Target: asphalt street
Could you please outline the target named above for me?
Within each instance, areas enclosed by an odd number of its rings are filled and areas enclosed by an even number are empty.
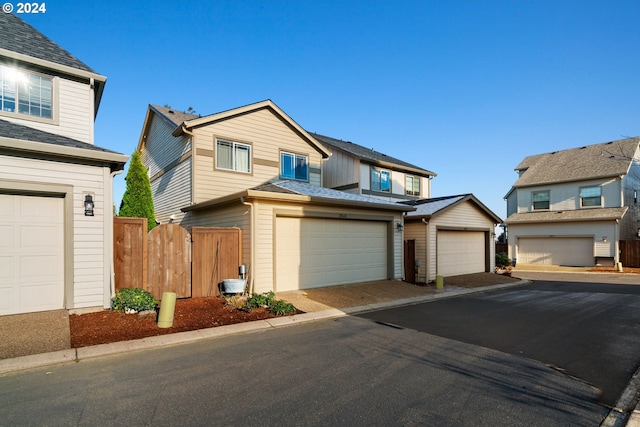
[[[542,362],[601,390],[600,402],[613,406],[640,365],[638,346],[640,334],[640,286],[622,284],[577,282],[579,276],[569,276],[570,281],[535,281],[530,285],[504,290],[476,294],[411,306],[366,313],[361,317],[504,352]]]

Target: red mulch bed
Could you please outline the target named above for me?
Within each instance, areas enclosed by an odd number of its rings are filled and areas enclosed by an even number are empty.
[[[622,274],[618,272],[616,267],[610,267],[598,266],[589,270],[590,272],[611,273],[615,273]],[[625,273],[640,274],[640,268],[626,267],[623,266],[623,271],[622,273]]]
[[[70,315],[71,348],[75,348],[136,339],[154,336],[201,329],[276,317],[263,308],[255,309],[250,312],[226,306],[224,298],[212,297],[178,299],[176,304],[172,328],[158,328],[155,316],[149,317],[140,317],[136,314],[124,314],[110,310],[78,315]]]

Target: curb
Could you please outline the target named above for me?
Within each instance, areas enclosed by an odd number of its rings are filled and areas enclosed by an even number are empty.
[[[0,375],[4,374],[53,365],[67,364],[95,358],[135,352],[156,348],[166,347],[243,333],[253,332],[267,329],[294,325],[312,321],[339,317],[383,309],[411,305],[429,301],[450,298],[475,293],[479,293],[529,284],[530,280],[521,280],[516,282],[476,288],[460,288],[447,292],[446,290],[441,293],[408,298],[341,309],[331,309],[295,315],[197,330],[144,338],[140,339],[85,347],[0,360]]]

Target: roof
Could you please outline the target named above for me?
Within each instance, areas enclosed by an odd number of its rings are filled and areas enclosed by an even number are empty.
[[[372,209],[393,210],[407,212],[414,211],[414,207],[399,204],[375,197],[344,192],[297,181],[282,180],[261,185],[230,196],[193,205],[182,209],[184,212],[195,210],[204,209],[241,198],[269,198],[278,199],[283,197],[292,201],[351,206],[360,206]]]
[[[11,13],[0,13],[0,25],[3,35],[0,39],[0,49],[18,53],[43,60],[50,61],[62,65],[89,72],[95,72],[92,69],[71,54],[18,17]]]
[[[323,144],[332,148],[336,148],[346,152],[366,162],[386,167],[402,169],[424,176],[436,176],[436,173],[432,172],[409,163],[365,147],[349,141],[345,141],[322,135],[315,133],[310,134]]]
[[[624,216],[629,207],[618,207],[616,208],[595,208],[559,211],[532,212],[524,213],[519,213],[513,214],[507,218],[505,222],[509,225],[517,224],[536,223],[593,221],[619,220]]]
[[[184,122],[200,118],[200,116],[188,113],[178,111],[170,107],[162,107],[155,105],[150,105],[149,108],[155,111],[162,117],[169,121],[169,122],[176,127],[180,126]]]
[[[501,223],[502,219],[498,216],[481,202],[471,193],[456,195],[431,198],[398,202],[398,203],[412,206],[417,209],[413,212],[406,213],[406,219],[414,219],[427,218],[440,214],[458,204],[468,201],[472,202],[493,219],[495,223]]]
[[[71,154],[76,153],[80,157],[88,159],[101,160],[124,165],[129,157],[122,154],[94,145],[63,136],[39,130],[0,119],[0,147],[15,150],[28,151],[49,152],[52,154],[56,154],[68,153],[64,156],[75,157]],[[52,146],[53,147],[40,146],[40,149],[33,145],[31,149],[25,144],[29,142],[33,142]],[[72,149],[78,149],[83,151],[78,151]]]
[[[541,154],[526,157],[515,169],[522,174],[512,187],[521,187],[546,184],[577,181],[617,176],[621,176],[627,174],[633,158],[637,156],[637,152],[640,141],[640,137],[635,137],[610,142]]]

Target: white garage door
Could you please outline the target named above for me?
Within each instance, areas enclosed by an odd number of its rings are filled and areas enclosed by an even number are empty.
[[[0,194],[0,260],[0,315],[59,309],[63,308],[64,286],[64,242],[63,199],[57,198]]]
[[[451,276],[476,273],[481,272],[485,272],[485,232],[455,231],[447,231],[439,230],[437,233],[437,274],[445,276]]]
[[[593,266],[595,262],[593,250],[593,238],[518,238],[518,249],[517,264],[554,265],[577,266]]]
[[[278,217],[276,221],[276,291],[283,291],[318,287],[383,279],[387,279],[387,224],[383,222]]]

